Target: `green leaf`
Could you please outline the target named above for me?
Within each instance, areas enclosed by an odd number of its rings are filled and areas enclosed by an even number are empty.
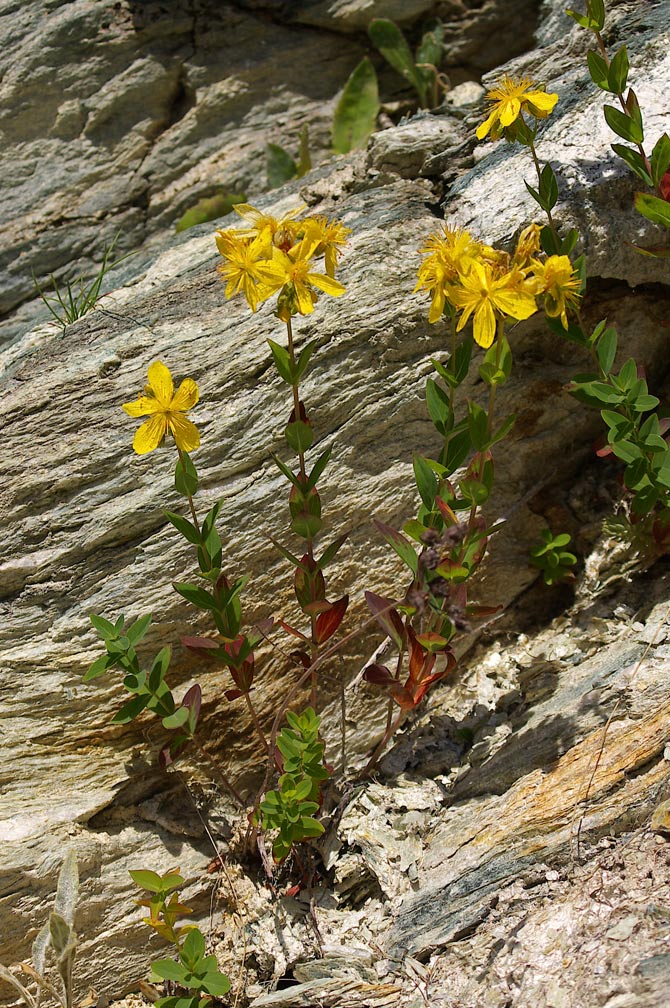
[[[622,46],[612,59],[610,65],[608,73],[609,90],[616,94],[623,94],[627,84],[629,68],[629,62],[626,47]]]
[[[553,230],[548,224],[541,228],[540,235],[540,240],[543,251],[548,255],[556,255],[561,254],[561,244]],[[531,191],[532,196],[535,191]],[[536,198],[538,194],[533,196]]]
[[[441,457],[443,463],[447,474],[451,475],[459,468],[464,461],[472,447],[471,439],[469,429],[465,428],[452,434],[449,438]]]
[[[604,28],[605,14],[604,0],[587,0],[587,11],[586,15],[581,15],[571,10],[566,10],[566,14],[576,21],[580,26],[600,32]]]
[[[175,488],[178,493],[185,497],[194,496],[198,489],[198,476],[194,465],[188,453],[181,452],[175,468]]]
[[[579,232],[573,228],[568,230],[568,231],[561,241],[559,253],[563,255],[570,255],[574,248],[579,237]]]
[[[426,403],[429,415],[434,425],[440,434],[444,435],[453,425],[453,415],[450,404],[448,394],[433,379],[428,378],[426,382]]]
[[[89,682],[103,674],[111,668],[116,662],[116,655],[104,654],[94,661],[83,677],[83,682]]]
[[[490,441],[491,446],[503,440],[512,429],[516,421],[516,414],[512,414],[505,419],[505,420],[496,431],[492,434]]]
[[[612,91],[609,82],[609,75],[607,62],[601,54],[595,50],[589,50],[587,53],[587,62],[590,76],[594,84],[601,89],[605,91]]]
[[[617,378],[617,383],[621,389],[630,390],[635,382],[637,381],[637,366],[635,362],[632,358],[629,358],[622,367]]]
[[[435,19],[426,26],[420,42],[416,52],[416,64],[429,64],[438,69],[443,59],[444,51],[444,38],[445,30],[444,25],[441,20]]]
[[[433,509],[435,500],[437,493],[437,479],[427,460],[415,453],[413,461],[413,465],[415,480],[422,502],[429,511]]]
[[[468,400],[468,429],[471,442],[476,451],[480,451],[485,450],[489,443],[488,426],[488,417],[486,411],[472,400]]]
[[[181,984],[187,986],[184,982],[187,976],[187,972],[182,965],[171,959],[162,959],[154,961],[151,965],[152,972],[155,977],[162,980],[170,980]]]
[[[290,482],[299,490],[301,490],[301,483],[299,477],[290,470],[276,455],[272,454],[271,457],[286,479]]]
[[[203,957],[205,953],[205,941],[204,937],[198,928],[194,928],[188,932],[181,949],[180,957],[185,964],[195,966]]]
[[[218,607],[210,593],[204,589],[197,586],[186,583],[173,583],[172,586],[183,598],[190,602],[198,608],[202,610],[214,612],[218,611]]]
[[[189,228],[228,215],[235,204],[246,202],[246,195],[222,191],[213,196],[202,199],[192,207],[188,209],[176,223],[174,230],[178,233]]]
[[[119,634],[116,628],[111,622],[96,614],[90,613],[89,618],[91,623],[98,634],[103,640],[114,639],[118,638]]]
[[[315,463],[307,480],[306,487],[308,491],[316,486],[316,484],[326,467],[331,455],[333,446],[331,444],[319,457]]]
[[[541,172],[539,191],[545,202],[548,209],[552,210],[558,199],[558,186],[556,178],[551,165],[546,163]]]
[[[267,184],[269,189],[277,188],[298,175],[298,166],[289,153],[281,146],[271,143],[266,143],[266,168]]]
[[[670,167],[670,138],[667,133],[663,133],[659,138],[653,148],[650,161],[652,178],[652,184],[659,186],[663,177]]]
[[[135,696],[125,704],[121,708],[112,719],[112,723],[117,724],[127,724],[140,714],[147,706],[151,698],[148,693],[143,695]]]
[[[604,373],[609,374],[612,368],[617,352],[618,339],[616,330],[612,328],[607,328],[597,342],[596,351],[598,361]]]
[[[193,524],[186,518],[178,514],[168,511],[163,511],[163,513],[168,520],[188,542],[195,545],[199,545],[201,540],[199,532]]]
[[[293,386],[298,384],[291,358],[287,349],[268,338],[267,342],[271,350],[275,365],[280,376],[288,385]]]
[[[657,197],[640,192],[635,193],[635,206],[638,212],[654,223],[670,229],[670,203]]]
[[[129,873],[134,882],[141,888],[149,892],[158,893],[163,891],[163,886],[161,877],[155,872],[148,870],[130,870]]]
[[[603,109],[606,121],[610,128],[619,136],[632,143],[641,144],[644,139],[644,133],[639,116],[633,117],[617,109],[613,106],[605,105]]]
[[[418,569],[418,556],[416,551],[409,541],[399,532],[391,527],[373,518],[375,526],[381,533],[385,540],[403,561],[411,571],[416,578]]]
[[[612,149],[631,169],[646,185],[653,185],[653,181],[647,169],[645,160],[637,150],[620,144],[611,144]]]
[[[365,57],[354,70],[348,79],[338,102],[333,119],[331,134],[334,153],[344,154],[364,146],[375,128],[379,105],[379,96],[376,72],[369,58]]]
[[[202,988],[215,997],[223,997],[230,990],[231,984],[229,979],[223,974],[217,971],[212,971],[204,974],[201,979]]]
[[[309,449],[313,443],[314,439],[314,432],[311,424],[298,420],[288,424],[285,429],[285,436],[288,443],[293,450],[298,454],[303,453]]]
[[[312,340],[304,346],[300,353],[294,369],[295,380],[293,384],[298,384],[306,371],[310,360],[318,344],[318,340]]]
[[[349,536],[349,533],[344,533],[335,539],[324,551],[321,557],[317,562],[318,567],[322,569],[326,567],[328,563],[330,563]]]
[[[166,729],[171,730],[181,727],[183,725],[188,721],[190,712],[188,707],[181,706],[176,709],[174,713],[162,719],[162,724]]]
[[[407,81],[412,85],[417,92],[422,106],[426,105],[426,86],[424,78],[418,73],[411,50],[403,34],[394,22],[385,18],[374,18],[368,26],[368,34],[372,42],[389,64]]]

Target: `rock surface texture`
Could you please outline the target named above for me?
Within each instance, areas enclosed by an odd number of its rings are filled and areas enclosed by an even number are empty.
[[[322,484],[327,528],[352,530],[329,582],[352,595],[349,629],[363,622],[362,589],[398,595],[405,589],[401,570],[371,527],[372,515],[396,525],[412,514],[411,457],[434,449],[422,391],[432,357],[445,358],[446,331],[427,324],[427,301],[412,293],[420,245],[446,219],[503,248],[536,213],[523,181],[534,177],[526,151],[475,142],[482,90],[471,78],[513,56],[505,70],[539,79],[561,97],[556,113],[540,130],[540,152],[560,176],[559,226],[580,228],[588,258],[587,321],[609,318],[657,391],[667,382],[668,266],[631,248],[658,240],[656,230],[631,209],[635,183],[610,150],[611,137],[585,69],[586,36],[561,15],[562,4],[373,2],[276,3],[4,2],[0,8],[9,56],[1,83],[4,177],[0,307],[6,313],[0,495],[1,882],[0,963],[23,959],[49,910],[64,849],[75,848],[81,875],[79,987],[118,998],[146,975],[148,953],[126,871],[180,865],[202,922],[209,921],[211,835],[225,852],[235,814],[197,757],[180,778],[154,765],[160,738],[153,723],[112,728],[120,691],[112,677],[84,687],[81,677],[99,651],[87,614],[155,613],[145,653],[175,643],[172,683],[204,686],[202,744],[242,791],[253,789],[254,742],[244,712],[222,698],[230,680],[210,667],[197,667],[176,642],[199,625],[169,584],[188,575],[191,559],[161,510],[178,508],[169,448],[142,458],[131,455],[132,423],[118,407],[137,395],[155,358],[200,384],[198,461],[204,503],[224,497],[220,526],[232,571],[253,573],[244,604],[249,619],[292,614],[290,575],[266,536],[287,537],[283,482],[271,460],[291,406],[269,362],[266,338],[281,338],[269,304],[253,316],[240,301],[225,302],[210,224],[173,236],[174,219],[194,200],[223,184],[278,214],[299,205],[340,218],[352,233],[339,273],[347,296],[327,301],[298,325],[298,341],[319,340],[302,393],[318,433],[316,452],[333,441],[337,452]],[[592,453],[599,423],[564,391],[583,360],[533,318],[511,330],[515,370],[499,401],[518,421],[498,454],[495,514],[508,519],[481,579],[481,597],[505,609],[464,657],[456,679],[434,691],[383,762],[380,782],[354,789],[334,815],[322,850],[329,881],[312,896],[282,897],[230,860],[216,888],[220,962],[256,1005],[389,1005],[662,1008],[669,976],[670,866],[663,816],[647,827],[653,810],[669,795],[668,566],[626,584],[622,559],[598,531],[616,478]],[[371,16],[395,16],[407,28],[436,13],[448,24],[449,62],[466,80],[437,111],[420,113],[373,136],[366,151],[325,161],[328,125],[338,90],[367,47],[363,28]],[[611,4],[606,43],[628,45],[634,83],[651,139],[667,128],[670,18],[665,2]],[[49,324],[35,325],[29,273],[80,272],[120,227],[122,251],[138,251],[109,278],[114,288],[94,312],[62,331]],[[372,631],[350,641],[330,673],[327,715],[336,723],[344,685],[349,766],[360,766],[383,728],[386,705],[360,684],[359,670],[381,641]],[[551,622],[566,595],[543,596],[525,558],[540,529],[555,521],[572,533],[585,564],[569,609]],[[261,164],[265,141],[293,139],[308,122],[324,161],[301,180],[264,196]],[[294,675],[282,654],[270,651],[256,698],[265,724]],[[339,752],[339,731],[329,731],[329,751]],[[466,393],[484,396],[474,377]]]

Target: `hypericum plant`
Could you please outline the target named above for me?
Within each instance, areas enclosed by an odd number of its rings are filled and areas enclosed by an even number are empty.
[[[530,563],[541,571],[545,584],[550,586],[575,577],[571,569],[577,562],[576,556],[563,548],[571,542],[571,536],[565,532],[555,535],[548,529],[544,529],[541,533],[542,542],[530,549]]]
[[[74,282],[66,281],[64,290],[51,273],[50,278],[55,297],[48,297],[33,273],[33,281],[40,297],[57,323],[64,329],[70,324],[93,310],[101,296],[102,285],[106,274],[134,253],[130,252],[112,262],[111,257],[120,235],[120,230],[112,240],[110,244],[105,246],[101,263],[98,272],[92,281],[79,276]]]
[[[551,330],[583,347],[589,354],[596,371],[576,376],[572,384],[573,394],[581,401],[599,409],[608,431],[608,449],[599,453],[611,452],[625,463],[624,484],[630,492],[630,505],[633,522],[646,522],[649,536],[661,551],[666,550],[670,523],[670,448],[665,437],[668,424],[654,413],[660,401],[649,392],[641,369],[633,359],[626,360],[618,372],[614,370],[618,340],[616,331],[603,319],[588,334],[581,319],[580,304],[586,285],[586,264],[583,256],[570,260],[579,236],[574,228],[561,235],[551,214],[559,198],[559,181],[549,163],[541,166],[536,149],[537,121],[551,114],[558,96],[546,94],[530,80],[505,77],[488,92],[489,116],[477,131],[478,138],[503,139],[528,146],[537,178],[537,188],[525,183],[530,194],[546,214],[547,224],[537,231],[546,260],[533,259],[532,270],[544,298],[544,308]],[[659,203],[668,207],[663,186],[670,160],[670,141],[665,134],[659,140],[650,159],[644,153],[641,111],[634,92],[625,93],[629,68],[625,46],[620,49],[610,64],[600,33],[604,25],[605,7],[601,0],[588,0],[586,16],[568,12],[577,22],[593,30],[600,50],[588,53],[589,72],[597,86],[618,96],[623,111],[606,105],[606,120],[620,136],[636,144],[636,149],[614,144],[614,149],[647,184],[656,186],[659,197],[638,195],[636,206],[646,215],[663,223]],[[425,277],[424,286],[438,282]]]
[[[664,132],[656,141],[650,155],[646,153],[644,145],[645,136],[642,112],[635,92],[628,86],[629,62],[626,46],[621,46],[613,57],[609,58],[602,35],[606,16],[604,0],[587,0],[586,13],[582,15],[572,10],[566,11],[577,23],[593,33],[598,48],[589,50],[587,58],[590,76],[595,85],[605,92],[615,96],[619,106],[606,104],[603,110],[606,121],[615,134],[632,145],[612,144],[612,149],[647,187],[653,190],[653,194],[641,192],[635,193],[635,206],[640,213],[654,223],[670,229],[670,137]],[[670,257],[670,248],[666,245],[639,250],[653,256]]]
[[[444,54],[444,26],[440,20],[432,20],[426,27],[420,42],[413,55],[404,35],[394,22],[385,18],[375,18],[369,23],[368,34],[372,42],[386,60],[415,89],[421,108],[433,108],[439,104],[444,93],[449,88],[449,81],[439,70]]]
[[[279,778],[277,790],[269,790],[260,804],[261,822],[263,830],[277,830],[278,834],[273,842],[272,851],[275,862],[281,862],[286,858],[294,844],[320,836],[324,831],[324,827],[314,816],[321,806],[321,784],[330,775],[324,764],[324,744],[319,737],[320,719],[309,706],[300,716],[288,710],[286,718],[290,727],[284,727],[277,738],[278,761],[283,772]]]
[[[73,1008],[73,973],[77,944],[77,938],[74,928],[74,917],[79,891],[79,880],[76,856],[71,850],[66,856],[59,874],[53,911],[33,942],[32,949],[32,964],[23,963],[17,964],[22,973],[36,984],[34,993],[10,970],[0,964],[0,978],[12,986],[27,1008],[39,1008],[43,992],[50,994],[62,1008]],[[49,949],[53,954],[60,981],[61,991],[50,981],[45,971]]]
[[[181,901],[178,892],[186,882],[177,869],[161,876],[150,870],[133,870],[129,873],[138,886],[151,895],[136,902],[149,910],[149,917],[143,919],[145,923],[175,947],[178,959],[162,958],[151,963],[151,978],[152,982],[165,981],[174,991],[154,1002],[157,1008],[207,1008],[214,998],[223,997],[230,989],[230,980],[220,971],[215,955],[206,955],[206,940],[196,925],[177,925],[178,918],[194,911]]]

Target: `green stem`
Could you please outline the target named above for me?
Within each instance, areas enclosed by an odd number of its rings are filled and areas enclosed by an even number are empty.
[[[188,494],[187,498],[193,523],[199,533],[200,533],[200,527],[195,509],[192,495]],[[181,448],[177,448],[179,456],[183,468],[185,468],[184,454]]]
[[[316,641],[316,614],[310,614],[311,657],[313,662],[318,656],[318,645]],[[287,346],[292,366],[296,363],[291,317],[286,319],[287,335]],[[310,705],[316,711],[318,699],[318,679],[315,669],[311,675],[310,694]],[[293,385],[292,389],[295,420],[300,422],[300,401],[298,385]],[[298,451],[300,478],[305,483],[307,478],[304,452]],[[313,545],[313,539],[309,537],[306,541],[306,551],[310,560],[314,560]]]
[[[249,695],[249,693],[245,692],[244,696],[247,707],[259,737],[266,752],[269,754],[269,746],[266,738],[261,726],[257,713]]]

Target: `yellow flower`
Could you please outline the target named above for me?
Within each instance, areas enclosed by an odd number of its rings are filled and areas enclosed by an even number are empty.
[[[335,219],[329,220],[324,216],[320,215],[312,218],[307,218],[299,223],[304,230],[304,238],[317,240],[318,244],[314,255],[324,255],[326,272],[329,277],[334,277],[338,256],[340,252],[340,247],[346,244],[347,237],[351,231]]]
[[[536,260],[532,261],[533,272],[541,284],[537,294],[544,294],[544,308],[547,315],[551,318],[559,317],[564,329],[568,330],[567,307],[575,308],[579,305],[581,282],[580,278],[574,269],[568,255],[552,255],[543,262]]]
[[[541,251],[541,243],[540,238],[541,228],[537,223],[532,223],[523,230],[519,236],[513,258],[513,262],[515,266],[521,269],[527,269],[531,264],[531,259]]]
[[[258,262],[266,260],[268,250],[265,238],[261,234],[253,239],[240,237],[241,232],[231,231],[218,231],[215,236],[218,250],[226,261],[217,267],[226,283],[226,297],[230,298],[241,291],[245,296],[250,307],[255,312],[259,303],[269,296],[269,292],[265,292],[257,287],[260,277],[258,271]]]
[[[445,227],[443,233],[430,235],[421,252],[427,256],[418,271],[418,281],[413,291],[426,290],[433,295],[428,319],[431,324],[437,322],[443,313],[445,302],[447,284],[456,280],[462,274],[467,273],[477,258],[484,251],[484,246],[474,240],[467,230]]]
[[[294,208],[280,218],[268,215],[248,204],[243,203],[234,205],[233,209],[251,226],[241,229],[236,232],[240,237],[258,238],[266,253],[266,258],[270,257],[273,245],[287,251],[294,243],[301,224],[295,218],[305,209],[304,205]]]
[[[538,119],[545,118],[551,113],[558,100],[558,94],[550,94],[538,88],[533,80],[525,78],[514,78],[504,75],[488,93],[486,97],[490,107],[488,118],[479,127],[476,132],[477,139],[482,140],[490,133],[492,139],[498,139],[507,127],[511,126],[524,111]]]
[[[259,264],[258,271],[268,295],[282,288],[291,299],[296,311],[303,315],[311,313],[318,298],[315,287],[332,296],[339,296],[344,293],[345,288],[331,277],[312,271],[312,258],[316,251],[317,245],[313,238],[306,237],[286,253],[274,247],[272,260]]]
[[[131,417],[151,416],[137,430],[132,444],[136,454],[146,454],[159,447],[168,433],[172,434],[178,449],[189,452],[199,447],[200,441],[198,430],[192,422],[186,418],[185,413],[197,404],[199,397],[198,387],[193,379],[185,379],[175,394],[172,377],[168,368],[159,360],[149,366],[147,384],[142,395],[135,401],[123,404],[124,411]]]
[[[505,315],[520,320],[530,317],[537,309],[534,298],[525,285],[525,279],[520,271],[515,270],[499,278],[494,277],[493,269],[490,265],[474,262],[468,274],[460,276],[460,286],[448,286],[447,297],[457,307],[464,309],[456,330],[461,330],[474,312],[473,331],[475,341],[484,348],[490,347],[495,337],[497,319]]]

